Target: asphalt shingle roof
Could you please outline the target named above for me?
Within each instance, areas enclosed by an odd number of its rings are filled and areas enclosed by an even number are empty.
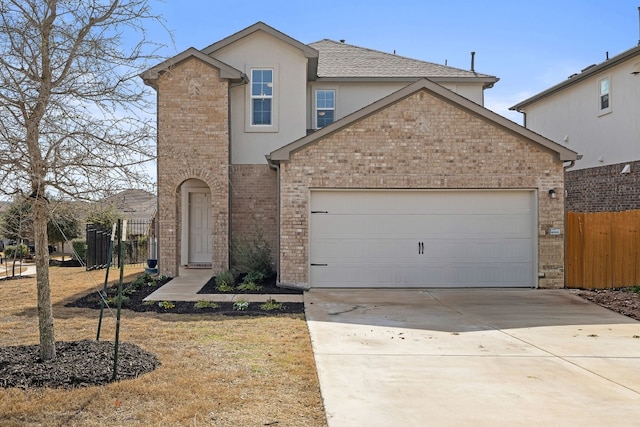
[[[429,78],[438,77],[451,78],[494,77],[488,75],[429,62],[423,61],[375,50],[326,39],[319,41],[307,45],[319,51],[318,78],[348,78],[352,77],[367,78],[416,78],[425,77]]]

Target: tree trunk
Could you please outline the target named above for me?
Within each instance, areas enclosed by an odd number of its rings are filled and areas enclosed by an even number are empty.
[[[49,279],[49,261],[47,227],[47,200],[38,192],[35,197],[33,205],[34,223],[36,273],[39,327],[40,339],[40,356],[41,360],[46,361],[54,360],[56,356],[54,328],[51,298],[51,291]]]

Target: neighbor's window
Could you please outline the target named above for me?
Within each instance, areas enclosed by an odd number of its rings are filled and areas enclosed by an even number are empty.
[[[321,128],[332,123],[335,118],[335,90],[316,90],[316,127]]]
[[[251,74],[251,125],[260,126],[271,126],[273,113],[273,69],[252,69]]]
[[[610,85],[610,80],[608,77],[599,81],[599,111],[602,113],[609,112],[611,107],[610,90],[611,90]]]

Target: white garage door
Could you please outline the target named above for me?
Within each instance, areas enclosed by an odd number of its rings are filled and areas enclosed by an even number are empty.
[[[455,191],[311,191],[310,241],[310,283],[312,287],[533,287],[535,257],[537,244],[536,237],[535,193],[531,191],[487,191],[483,190]]]

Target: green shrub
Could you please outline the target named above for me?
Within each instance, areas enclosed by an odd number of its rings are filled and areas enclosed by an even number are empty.
[[[221,292],[230,292],[234,290],[234,286],[235,278],[233,274],[229,269],[220,273],[215,277],[216,289]]]
[[[283,304],[279,302],[272,298],[269,298],[266,302],[260,305],[260,308],[263,310],[268,311],[281,310],[283,306]]]
[[[26,255],[28,252],[28,247],[25,245],[17,245],[15,246],[6,246],[4,250],[5,257],[8,259],[16,258],[19,259]]]
[[[266,278],[265,274],[261,271],[254,271],[252,270],[247,273],[243,278],[243,282],[248,283],[262,283]]]
[[[118,297],[119,296],[116,295],[109,297],[105,300],[109,306],[117,306],[118,301]],[[121,302],[121,306],[126,306],[130,303],[130,299],[127,295],[122,295],[121,299],[120,297]]]
[[[629,290],[632,292],[636,293],[640,293],[640,285],[635,285],[637,286],[632,286]]]
[[[249,307],[249,302],[246,301],[242,299],[240,299],[233,303],[233,309],[236,310],[243,311],[248,309]]]
[[[253,282],[246,282],[246,281],[238,285],[237,289],[243,291],[249,291],[256,292],[261,290],[262,286],[257,284]]]
[[[145,286],[156,286],[156,280],[148,274],[146,272],[145,274],[139,275],[135,280],[131,282],[129,286],[133,288],[140,289],[144,287]]]
[[[87,246],[85,240],[77,239],[72,240],[73,255],[73,259],[82,262],[86,262],[86,258]]]
[[[241,239],[236,240],[232,245],[232,257],[234,270],[240,273],[247,273],[251,272],[262,273],[265,278],[272,276],[275,272],[270,246],[264,238],[262,231],[257,228],[251,240]]]
[[[174,303],[170,301],[162,301],[158,303],[158,306],[162,308],[167,310],[170,309],[175,308],[175,303]]]
[[[201,301],[197,301],[194,305],[195,308],[199,309],[210,308],[215,309],[219,308],[219,304],[215,302],[211,301],[199,300]]]

